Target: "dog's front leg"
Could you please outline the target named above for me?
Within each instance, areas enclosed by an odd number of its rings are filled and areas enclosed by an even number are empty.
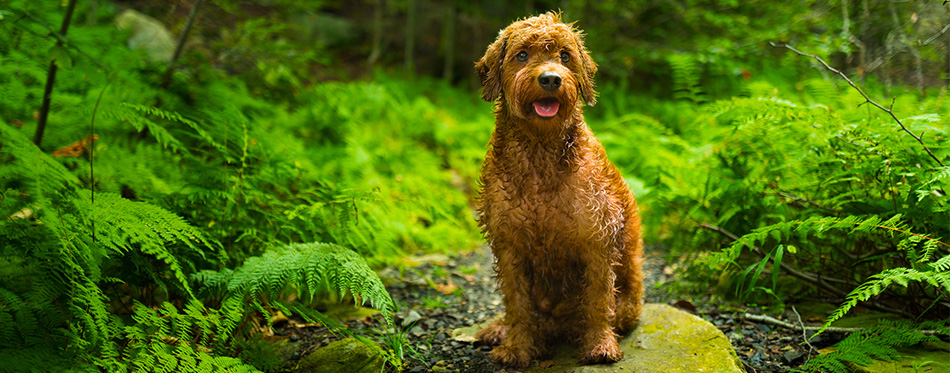
[[[498,274],[503,292],[506,311],[505,322],[509,328],[504,343],[493,350],[491,354],[494,361],[511,366],[522,368],[529,366],[531,360],[539,355],[540,351],[538,344],[541,340],[533,299],[530,292],[531,284],[530,278],[526,272],[529,264],[525,263],[518,257],[507,251],[507,255],[499,255],[497,264]]]
[[[583,287],[580,306],[583,326],[583,331],[580,337],[581,342],[582,362],[589,364],[617,362],[624,357],[617,342],[617,335],[610,324],[615,315],[615,275],[606,256],[598,256],[594,255],[587,258],[584,276],[586,280]],[[597,250],[585,250],[586,253],[597,253]]]

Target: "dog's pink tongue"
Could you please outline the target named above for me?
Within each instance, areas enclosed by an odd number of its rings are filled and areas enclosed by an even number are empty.
[[[543,117],[552,117],[556,115],[558,111],[559,107],[559,103],[556,101],[547,102],[537,101],[532,104],[537,114]]]

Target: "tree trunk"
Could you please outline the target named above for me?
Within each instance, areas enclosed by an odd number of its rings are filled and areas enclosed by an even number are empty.
[[[37,126],[33,141],[35,145],[40,146],[47,122],[51,101],[51,96],[54,85],[57,72],[56,60],[51,60],[49,67],[48,74],[41,106],[37,123]],[[63,19],[59,33],[62,38],[66,37],[70,22],[76,6],[76,0],[70,0],[67,6],[66,13]],[[57,44],[59,48],[63,47],[62,39],[58,39]]]
[[[859,47],[859,59],[858,63],[860,72],[859,77],[862,83],[864,82],[865,76],[868,72],[867,70],[868,56],[868,31],[870,19],[870,7],[869,0],[863,0],[862,5],[862,18],[861,25],[859,29],[859,33],[855,39],[860,41],[858,45]]]
[[[178,43],[171,59],[169,62],[161,84],[162,89],[167,89],[170,84],[171,78],[176,60],[179,58],[185,44],[191,28],[192,28],[197,13],[204,0],[197,0],[191,10],[188,17],[185,27],[180,36]]]
[[[385,0],[376,0],[374,9],[372,31],[371,52],[367,60],[368,64],[373,65],[377,62],[382,53],[383,20],[385,4]]]
[[[404,55],[404,67],[407,74],[412,75],[414,74],[414,60],[415,38],[415,30],[417,21],[416,18],[416,6],[417,0],[408,0],[406,35],[406,39]]]
[[[454,77],[455,43],[456,39],[457,9],[455,2],[451,1],[446,6],[446,15],[443,26],[443,47],[444,53],[443,78],[446,82],[451,83]]]
[[[843,19],[841,36],[850,42],[852,39],[850,28],[851,26],[849,10],[849,0],[841,0],[842,18]],[[852,54],[848,53],[845,59],[846,67],[850,68],[852,60]]]

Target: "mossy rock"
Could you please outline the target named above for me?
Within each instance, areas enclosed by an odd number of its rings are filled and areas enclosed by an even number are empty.
[[[717,373],[742,372],[741,363],[727,337],[710,323],[698,317],[667,305],[657,304],[646,304],[643,309],[638,328],[621,340],[620,346],[626,356],[622,360],[614,364],[592,365],[577,365],[580,352],[576,346],[569,344],[562,344],[554,347],[550,354],[541,358],[539,363],[534,363],[526,372],[550,373],[559,372],[636,372],[640,373],[695,372],[713,372]],[[460,341],[473,341],[475,333],[480,326],[461,328],[453,332],[453,339]]]
[[[330,344],[317,350],[300,360],[293,372],[299,373],[377,373],[383,370],[384,360],[378,353],[378,351],[351,337]]]

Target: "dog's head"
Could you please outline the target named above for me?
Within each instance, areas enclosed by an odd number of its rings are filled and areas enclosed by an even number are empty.
[[[584,45],[581,31],[575,29],[572,24],[565,24],[561,22],[559,13],[548,13],[518,21],[501,31],[496,41],[489,46],[485,54],[475,65],[483,87],[482,99],[493,102],[502,97],[503,103],[513,115],[527,119],[566,119],[573,113],[579,97],[588,105],[595,105],[597,96],[593,78],[597,68]]]

